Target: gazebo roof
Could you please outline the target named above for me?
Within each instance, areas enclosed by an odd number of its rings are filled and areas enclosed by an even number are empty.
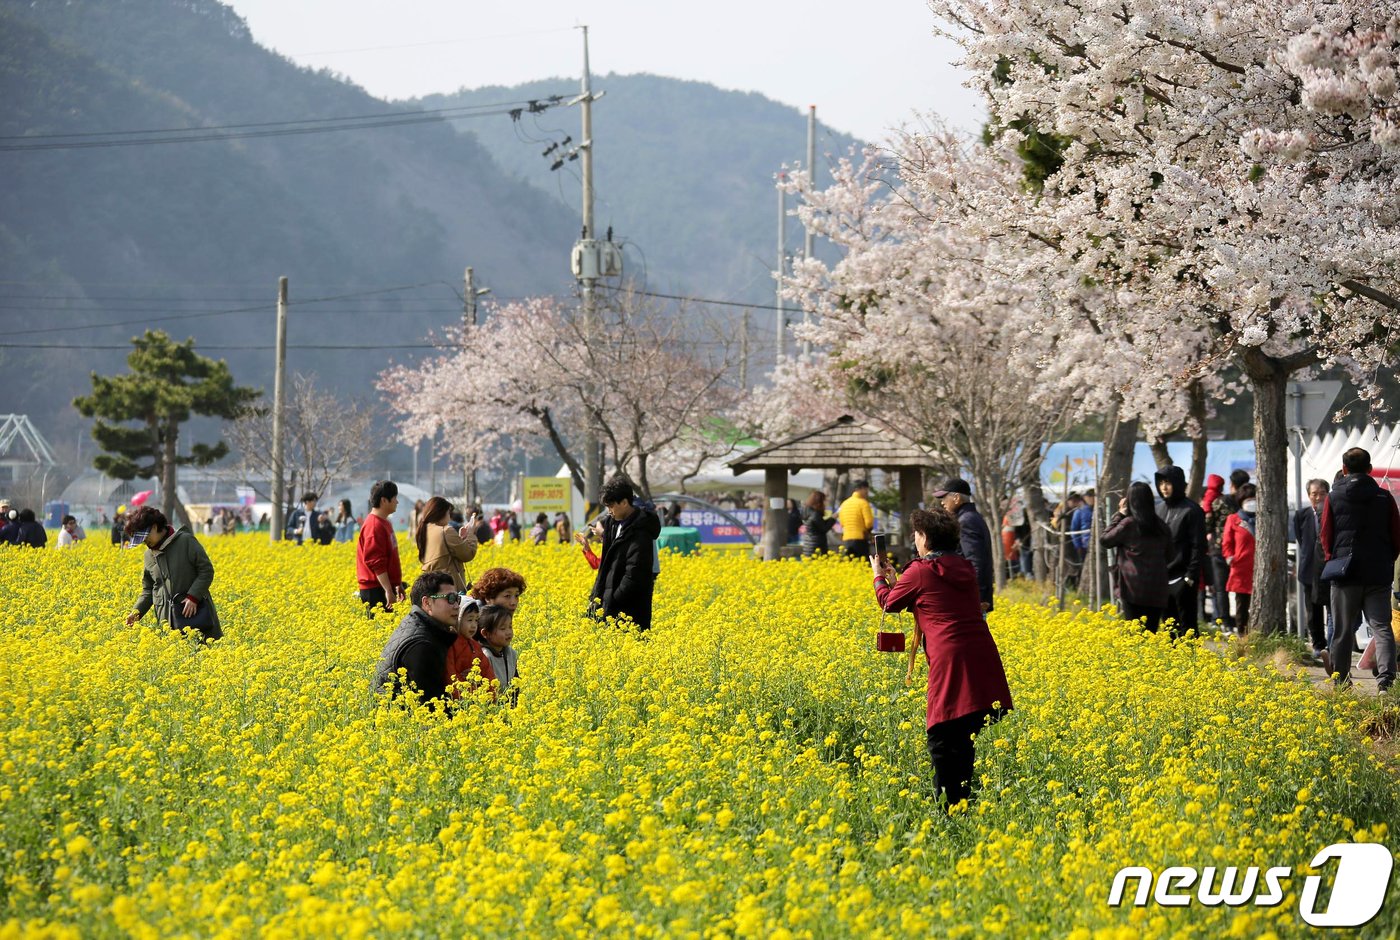
[[[753,469],[844,469],[862,467],[885,469],[922,468],[936,464],[932,453],[906,437],[861,423],[849,415],[843,415],[835,421],[752,451],[729,462],[728,466],[737,474]]]

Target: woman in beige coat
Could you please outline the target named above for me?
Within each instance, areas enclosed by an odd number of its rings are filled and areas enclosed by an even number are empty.
[[[474,530],[476,519],[474,514],[463,527],[452,527],[450,516],[454,506],[441,496],[433,496],[425,505],[419,519],[415,535],[422,572],[442,572],[451,575],[456,589],[461,591],[467,588],[464,565],[475,557],[478,545]]]

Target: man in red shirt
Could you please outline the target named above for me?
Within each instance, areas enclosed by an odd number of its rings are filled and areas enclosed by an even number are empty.
[[[371,512],[366,516],[357,539],[356,562],[359,596],[372,617],[375,606],[391,611],[395,602],[403,600],[405,595],[402,579],[397,541],[389,517],[397,509],[398,493],[396,484],[389,480],[375,482],[370,491]]]

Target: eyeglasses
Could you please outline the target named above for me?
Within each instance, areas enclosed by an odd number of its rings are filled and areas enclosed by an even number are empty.
[[[450,606],[460,606],[464,596],[464,592],[452,592],[441,594],[433,594],[427,595],[428,598],[443,599],[447,601]]]

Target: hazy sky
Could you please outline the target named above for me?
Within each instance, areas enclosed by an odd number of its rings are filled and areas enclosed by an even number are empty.
[[[934,19],[922,0],[883,0],[862,4],[824,0],[802,3],[719,0],[701,4],[646,0],[601,0],[591,6],[562,0],[522,0],[488,3],[470,0],[228,0],[248,22],[256,40],[305,65],[332,68],[378,96],[394,99],[472,87],[580,74],[582,53],[578,23],[588,24],[593,74],[645,72],[709,82],[724,88],[756,91],[800,109],[814,103],[824,124],[875,141],[917,111],[935,111],[956,126],[975,131],[982,121],[980,98],[961,84],[967,75],[950,64],[959,54],[955,46],[932,35]]]

